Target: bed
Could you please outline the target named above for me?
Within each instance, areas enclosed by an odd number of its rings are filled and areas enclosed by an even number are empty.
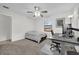
[[[45,33],[36,31],[30,31],[26,33],[25,34],[25,39],[28,39],[37,43],[40,43],[46,39],[47,35]]]

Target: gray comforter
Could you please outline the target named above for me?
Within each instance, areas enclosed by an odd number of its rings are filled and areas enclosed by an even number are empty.
[[[47,35],[45,33],[36,31],[30,31],[25,34],[25,38],[26,38],[37,41],[39,43],[42,37],[45,37]]]

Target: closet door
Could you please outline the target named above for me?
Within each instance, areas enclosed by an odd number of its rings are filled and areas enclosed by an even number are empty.
[[[0,41],[2,41],[6,40],[11,39],[11,17],[9,16],[1,15],[0,13]]]

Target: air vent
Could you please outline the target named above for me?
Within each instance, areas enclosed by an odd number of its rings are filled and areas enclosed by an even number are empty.
[[[8,9],[10,8],[4,5],[3,7],[7,9]]]

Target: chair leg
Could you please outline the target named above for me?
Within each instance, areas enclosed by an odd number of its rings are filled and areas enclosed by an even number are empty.
[[[59,52],[60,54],[61,51],[58,47],[57,49]]]

